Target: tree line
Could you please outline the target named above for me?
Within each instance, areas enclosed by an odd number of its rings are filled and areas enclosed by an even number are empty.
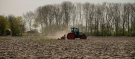
[[[83,4],[81,3],[74,3],[67,1],[60,4],[56,4],[48,5],[41,6],[36,9],[37,18],[39,18],[40,23],[42,30],[42,31],[53,32],[53,30],[57,31],[57,29],[60,30],[67,27],[72,26],[78,27],[81,31],[86,33],[87,35],[102,36],[135,36],[135,3],[109,3],[105,2],[101,4],[95,4],[87,2]],[[56,28],[53,27],[54,24]]]
[[[74,26],[75,27],[80,28],[78,29],[82,32],[85,32],[86,35],[95,36],[135,36],[135,3],[111,3],[105,2],[101,4],[96,4],[87,2],[85,3],[74,3],[67,1],[66,1],[59,4],[53,4],[41,6],[37,8],[34,12],[31,11],[24,13],[22,17],[24,18],[26,22],[29,26],[30,31],[32,27],[33,26],[36,30],[39,26],[41,27],[40,32],[41,30],[42,35],[47,35],[51,33],[56,33],[54,32],[62,31],[66,29],[69,29]]]

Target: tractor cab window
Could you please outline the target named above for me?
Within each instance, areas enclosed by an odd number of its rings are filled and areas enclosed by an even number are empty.
[[[74,28],[74,32],[78,32],[78,29],[76,28]]]
[[[71,32],[74,32],[74,30],[75,29],[71,28]]]
[[[71,28],[71,32],[77,32],[80,31],[76,28]]]

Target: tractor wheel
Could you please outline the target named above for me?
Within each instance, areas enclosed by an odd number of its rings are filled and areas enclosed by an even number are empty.
[[[80,39],[87,39],[86,35],[81,35]]]
[[[71,40],[75,39],[75,35],[73,33],[69,33],[67,36],[68,39]]]

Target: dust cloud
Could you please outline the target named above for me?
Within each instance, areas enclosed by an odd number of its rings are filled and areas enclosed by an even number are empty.
[[[71,32],[69,31],[71,30],[65,29],[64,30],[55,32],[56,33],[49,33],[49,36],[48,37],[52,39],[56,39],[60,38],[65,35],[66,38],[67,36],[67,34]]]

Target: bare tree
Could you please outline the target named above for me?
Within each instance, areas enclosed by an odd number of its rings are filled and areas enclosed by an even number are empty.
[[[44,22],[43,21],[44,17],[43,19],[42,7],[38,7],[35,13],[36,17],[40,20],[38,21],[41,27],[41,32],[43,36],[44,27],[43,29],[43,26]]]
[[[73,22],[73,27],[75,25],[75,21],[77,13],[76,15],[76,8],[75,3],[72,8],[71,13],[72,17],[71,15],[72,18],[71,18]]]
[[[76,21],[75,24],[76,22],[76,27],[77,27],[81,30],[79,31],[83,31],[83,5],[81,3],[77,3],[75,4],[76,6],[76,17],[77,17],[75,21]],[[80,24],[82,26],[79,26],[79,22]],[[78,24],[78,25],[77,26],[77,24]]]
[[[66,1],[62,3],[62,7],[63,15],[65,16],[64,19],[64,24],[65,22],[67,27],[68,27],[71,16],[70,17],[71,11],[72,7],[73,9],[73,4],[70,2]]]
[[[83,5],[84,12],[86,23],[86,33],[88,29],[88,25],[89,15],[89,6],[90,4],[88,2]]]
[[[62,14],[62,10],[60,5],[55,5],[54,14],[56,22],[56,24],[59,30],[60,28],[60,24],[62,23],[62,19],[63,15]]]
[[[30,11],[25,14],[23,14],[23,16],[28,24],[29,26],[30,32],[31,30],[32,22],[35,17],[34,13],[31,11]]]
[[[131,4],[131,9],[130,7],[131,11],[131,32],[132,36],[135,36],[135,15],[134,17],[135,13],[135,3]]]

